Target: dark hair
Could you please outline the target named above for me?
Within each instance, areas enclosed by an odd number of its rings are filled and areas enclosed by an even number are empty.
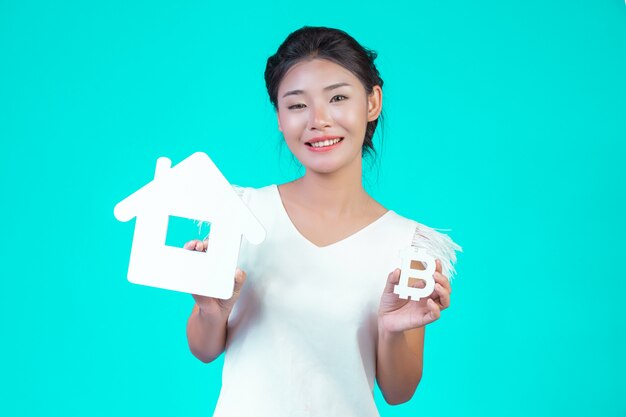
[[[353,38],[342,30],[324,27],[314,27],[304,26],[290,34],[279,47],[276,53],[268,58],[265,71],[265,81],[270,100],[276,110],[278,106],[277,97],[280,82],[290,68],[298,62],[317,58],[329,60],[345,68],[351,72],[360,80],[368,95],[372,92],[375,85],[383,87],[383,81],[374,63],[377,56],[376,52],[362,46]],[[372,139],[378,123],[378,119],[368,122],[362,149],[364,155],[376,152],[373,146]]]

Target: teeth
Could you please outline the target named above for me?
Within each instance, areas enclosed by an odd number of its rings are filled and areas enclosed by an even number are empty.
[[[336,139],[321,141],[313,143],[311,143],[311,146],[314,147],[321,147],[330,146],[337,143],[341,140],[340,138],[336,138]]]

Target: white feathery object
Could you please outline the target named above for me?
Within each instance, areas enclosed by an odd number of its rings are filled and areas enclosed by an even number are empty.
[[[432,256],[436,259],[440,259],[442,266],[442,273],[451,281],[456,271],[453,264],[456,263],[456,251],[462,252],[462,248],[457,244],[447,235],[438,231],[443,229],[433,229],[416,221],[416,226],[411,245],[414,248],[422,248],[428,252]]]

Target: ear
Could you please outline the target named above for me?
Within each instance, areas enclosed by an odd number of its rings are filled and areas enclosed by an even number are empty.
[[[367,99],[368,103],[368,111],[367,118],[368,122],[371,121],[376,120],[379,116],[382,110],[382,91],[381,86],[375,85],[372,90]]]
[[[279,115],[278,110],[275,111],[278,127],[278,129],[281,133],[282,131],[282,127],[281,127]]]

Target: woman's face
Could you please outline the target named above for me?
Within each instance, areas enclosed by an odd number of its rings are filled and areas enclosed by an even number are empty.
[[[341,66],[325,59],[314,59],[307,61],[301,61],[290,68],[279,85],[277,101],[278,105],[277,114],[279,127],[291,152],[309,170],[325,173],[333,172],[353,162],[356,157],[360,160],[367,122],[377,119],[381,109],[382,95],[380,87],[376,86],[369,96],[359,79],[348,70]]]

